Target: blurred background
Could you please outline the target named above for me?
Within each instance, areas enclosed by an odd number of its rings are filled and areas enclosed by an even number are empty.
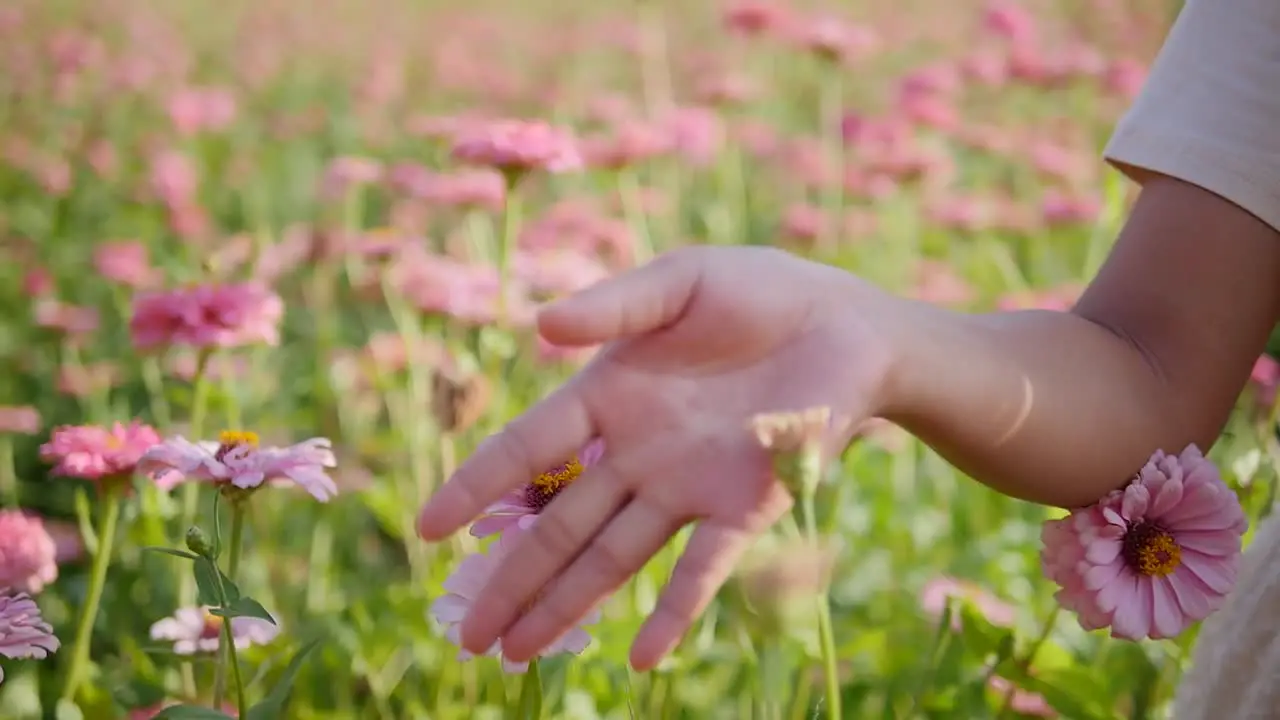
[[[58,578],[35,597],[65,647],[46,661],[3,660],[0,718],[143,718],[189,696],[182,660],[148,631],[180,606],[176,560],[141,551],[146,544],[182,545],[181,502],[145,483],[126,501],[115,555],[91,639],[91,667],[75,708],[56,701],[90,579],[83,527],[96,513],[94,485],[52,476],[37,452],[54,426],[144,419],[164,435],[190,432],[197,372],[206,384],[203,437],[220,427],[253,429],[275,445],[323,435],[334,440],[340,496],[324,505],[287,490],[255,496],[238,583],[280,619],[280,637],[240,654],[256,693],[279,677],[292,649],[322,639],[296,679],[287,718],[507,718],[522,685],[489,658],[463,663],[426,611],[472,538],[429,547],[413,537],[416,508],[482,437],[568,376],[586,357],[542,344],[527,322],[530,308],[685,243],[768,244],[832,263],[907,295],[965,310],[1067,308],[1106,255],[1134,189],[1099,160],[1109,130],[1138,90],[1178,5],[1166,0],[932,1],[436,0],[5,0],[0,6],[0,305],[0,467],[13,503],[38,516],[57,544]],[[901,430],[878,422],[842,460],[840,489],[824,506],[843,543],[831,589],[845,718],[1162,718],[1195,639],[1119,643],[1059,615],[1039,565],[1039,527],[1054,511],[1007,499],[962,476]],[[824,697],[810,629],[784,625],[785,682],[765,683],[760,634],[780,632],[748,598],[750,582],[732,582],[668,664],[647,675],[629,671],[625,651],[675,558],[671,547],[608,605],[585,653],[543,662],[544,718],[769,718],[815,717]],[[128,327],[134,296],[151,290],[247,280],[271,287],[286,303],[280,342],[201,355],[191,348],[136,351]],[[577,172],[531,173],[511,192],[498,171],[461,165],[450,156],[456,138],[494,118],[542,120],[573,134],[584,162]],[[1255,519],[1269,509],[1274,489],[1276,362],[1264,357],[1215,458]]]

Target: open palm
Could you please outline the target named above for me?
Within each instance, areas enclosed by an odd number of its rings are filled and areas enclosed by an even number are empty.
[[[842,272],[770,249],[692,248],[663,256],[649,265],[600,284],[545,311],[538,322],[545,337],[558,345],[606,345],[581,372],[483,444],[423,510],[419,530],[426,539],[440,539],[459,529],[498,497],[566,458],[593,437],[603,437],[607,449],[603,460],[549,504],[486,586],[463,625],[463,644],[481,652],[501,637],[505,656],[519,662],[535,655],[635,573],[686,523],[698,523],[669,583],[633,645],[631,661],[638,668],[652,667],[672,648],[713,597],[751,541],[785,512],[791,499],[771,475],[769,460],[747,431],[748,420],[757,413],[829,405],[842,421],[829,439],[833,449],[848,441],[848,428],[871,413],[888,360],[870,328],[850,308],[851,294],[873,292]]]

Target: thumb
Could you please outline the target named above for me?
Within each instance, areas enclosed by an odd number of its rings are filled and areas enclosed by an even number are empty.
[[[580,292],[543,307],[538,314],[538,330],[549,343],[561,346],[589,346],[663,329],[676,322],[683,314],[694,295],[704,268],[704,254],[696,248],[687,248],[663,254],[648,264],[597,283]]]

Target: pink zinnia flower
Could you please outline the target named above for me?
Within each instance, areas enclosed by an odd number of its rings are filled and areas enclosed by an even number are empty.
[[[948,600],[968,603],[992,624],[1004,627],[1012,626],[1015,620],[1016,608],[974,583],[949,577],[941,576],[932,579],[926,583],[921,592],[920,599],[921,608],[931,617],[941,617]],[[952,627],[957,630],[961,629],[959,615],[952,615]]]
[[[179,608],[173,616],[161,620],[152,625],[149,633],[152,640],[173,641],[173,651],[180,655],[215,652],[219,648],[224,619],[210,614],[208,608],[199,607]],[[251,617],[237,617],[230,620],[233,639],[237,650],[242,650],[251,646],[268,644],[280,634],[280,627],[263,619]]]
[[[151,283],[156,275],[149,261],[147,248],[143,243],[136,241],[113,241],[98,245],[94,250],[94,263],[98,273],[108,280],[133,288],[141,288]]]
[[[43,621],[38,607],[30,597],[24,593],[14,595],[0,594],[0,656],[12,659],[43,659],[60,648],[59,640],[53,635],[51,626]],[[0,667],[0,682],[4,681],[3,669]]]
[[[588,443],[576,457],[533,478],[527,485],[511,492],[485,510],[481,517],[472,524],[470,531],[473,536],[484,537],[505,531],[513,526],[523,528],[532,524],[533,518],[565,488],[601,459],[605,448],[603,439],[597,438]]]
[[[504,533],[486,552],[466,556],[443,584],[446,594],[435,600],[430,609],[430,615],[443,626],[447,639],[460,646],[460,625],[476,598],[498,566],[514,545],[520,531]],[[598,621],[601,613],[594,609],[586,618],[540,652],[543,657],[564,653],[580,654],[590,642],[590,635],[582,628]],[[503,657],[501,661],[504,672],[524,673],[529,664],[512,662]],[[501,657],[500,639],[484,655]],[[474,656],[466,650],[459,650],[459,660],[469,660]]]
[[[1235,584],[1243,536],[1249,524],[1234,493],[1224,484],[1215,468],[1193,444],[1176,457],[1157,451],[1126,488],[1111,492],[1099,502],[1044,525],[1042,563],[1047,577],[1062,587],[1056,598],[1065,608],[1078,614],[1081,625],[1088,630],[1110,626],[1112,637],[1131,639],[1173,637],[1218,609]]]
[[[559,172],[579,169],[583,163],[575,139],[564,130],[540,121],[498,120],[468,127],[458,132],[452,151],[453,157],[461,162],[495,168],[509,176],[536,170]]]
[[[135,346],[141,348],[177,345],[187,345],[200,348],[225,348],[260,343],[275,346],[279,341],[279,327],[284,311],[282,298],[262,285],[255,283],[205,285],[169,291],[140,294],[135,300],[130,329]]]
[[[39,412],[32,406],[0,406],[0,433],[7,433],[29,435],[34,435],[39,431],[41,420]]]
[[[55,463],[53,474],[92,480],[115,476],[127,476],[132,474],[145,452],[160,442],[159,434],[150,426],[134,421],[127,426],[116,422],[110,429],[98,426],[60,426],[54,430],[49,441],[40,447],[40,454],[44,460]]]
[[[39,593],[46,585],[55,581],[58,575],[56,544],[39,517],[17,510],[0,510],[0,587],[6,587],[33,594]]]
[[[192,442],[180,436],[173,437],[155,446],[140,459],[139,471],[152,477],[160,488],[168,491],[185,480],[191,480],[227,484],[245,490],[256,488],[269,481],[292,481],[321,502],[325,502],[337,494],[337,486],[324,469],[337,466],[329,439],[313,438],[285,448],[259,446],[259,437],[253,432],[223,432],[218,442]]]

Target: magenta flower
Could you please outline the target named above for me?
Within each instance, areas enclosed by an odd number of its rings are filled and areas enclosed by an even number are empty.
[[[1081,624],[1087,631],[1110,626],[1112,637],[1131,639],[1173,637],[1218,609],[1235,584],[1242,543],[1248,522],[1234,493],[1223,483],[1215,467],[1192,444],[1177,457],[1157,451],[1127,487],[1112,492],[1092,506],[1072,511],[1067,517],[1047,522],[1043,530],[1042,562],[1045,574],[1062,588],[1056,595],[1063,607],[1077,614]]]
[[[57,475],[93,480],[98,480],[106,477],[131,475],[145,452],[161,441],[154,428],[136,421],[126,426],[116,422],[110,429],[98,426],[62,426],[55,428],[49,441],[40,447],[41,458],[55,464],[53,471]]]
[[[26,593],[37,594],[48,584],[53,582],[58,577],[57,554],[57,545],[39,517],[17,510],[0,510],[0,587],[7,587]]]
[[[579,169],[583,164],[575,139],[564,130],[540,121],[510,120],[497,120],[473,125],[459,131],[452,149],[452,156],[462,163],[492,167],[510,176],[536,170],[551,172],[561,172]]]
[[[0,590],[0,656],[12,659],[43,659],[60,648],[60,642],[53,634],[51,626],[43,621],[38,607],[32,599],[24,593],[10,595]],[[4,677],[2,668],[0,668],[0,683]]]
[[[173,652],[179,655],[216,652],[219,648],[224,619],[210,614],[208,607],[179,608],[173,616],[161,620],[152,625],[150,632],[151,639],[173,642]],[[277,625],[260,618],[248,617],[231,618],[232,637],[237,650],[242,650],[251,646],[268,644],[279,635],[280,629]]]
[[[95,267],[99,274],[111,281],[132,288],[141,288],[150,284],[157,275],[149,262],[147,246],[137,241],[112,241],[96,246],[93,256]]]
[[[139,471],[153,478],[159,487],[168,491],[185,480],[202,481],[228,485],[247,490],[259,487],[265,482],[291,481],[323,503],[337,494],[337,486],[324,469],[337,466],[328,438],[313,438],[285,448],[260,447],[258,436],[250,432],[224,432],[217,443],[209,442],[194,443],[180,436],[168,439],[148,451],[139,461]]]
[[[604,453],[605,445],[602,439],[597,438],[588,443],[575,458],[536,477],[523,487],[509,493],[500,500],[489,506],[470,528],[470,533],[476,537],[484,537],[503,532],[512,527],[525,528],[531,524],[535,516],[565,488],[575,481],[587,469],[599,462]]]
[[[486,553],[477,553],[465,557],[443,584],[446,594],[436,599],[430,609],[430,615],[443,626],[447,639],[460,646],[460,625],[474,601],[502,560],[510,551],[520,531],[514,530],[499,537]],[[541,651],[538,655],[543,657],[564,653],[580,654],[590,642],[590,636],[582,627],[597,623],[601,614],[595,609],[578,624]],[[524,673],[529,664],[512,662],[503,657],[501,661],[503,670],[510,673]],[[487,656],[501,657],[501,641],[499,640],[483,654]],[[470,652],[460,649],[458,657],[464,661],[474,657]]]
[[[134,345],[139,348],[185,345],[201,348],[225,348],[256,344],[276,345],[279,341],[279,327],[284,311],[283,300],[265,286],[255,283],[205,285],[175,290],[141,294],[135,299],[130,329]]]

